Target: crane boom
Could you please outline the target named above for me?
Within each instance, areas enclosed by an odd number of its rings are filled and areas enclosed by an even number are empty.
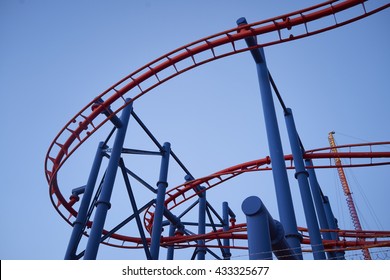
[[[336,166],[341,183],[344,194],[346,196],[346,200],[349,211],[354,227],[356,231],[362,231],[361,223],[360,222],[355,206],[349,186],[343,169],[341,160],[339,157],[335,157],[334,160]],[[331,148],[332,153],[338,153],[337,146],[336,147],[334,136],[333,138],[334,130],[328,134],[328,138]],[[362,249],[363,255],[365,260],[370,260],[371,256],[369,251],[366,247]]]

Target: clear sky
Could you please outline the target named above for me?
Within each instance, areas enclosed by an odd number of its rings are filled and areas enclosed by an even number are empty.
[[[126,75],[167,52],[206,36],[235,27],[237,19],[244,16],[250,23],[290,12],[316,4],[323,1],[240,1],[236,0],[194,1],[155,0],[127,1],[0,0],[0,92],[2,99],[1,145],[2,149],[1,166],[2,181],[0,189],[2,201],[0,205],[0,259],[63,259],[72,228],[57,213],[51,203],[43,167],[45,156],[51,142],[64,125],[93,98]],[[301,138],[306,150],[328,146],[327,133],[334,130],[337,143],[342,144],[390,140],[389,88],[390,10],[388,9],[370,17],[340,28],[307,38],[265,48],[268,65],[287,106],[292,108]],[[235,164],[267,156],[268,150],[255,66],[249,52],[202,66],[162,85],[137,102],[134,109],[159,140],[170,142],[175,152],[195,176],[201,177]],[[389,205],[389,166],[355,169],[347,173],[364,229],[390,230]],[[273,216],[278,219],[274,190],[270,173],[248,175],[226,186],[215,188],[207,195],[218,210],[222,201],[229,201],[242,223],[241,203],[249,195],[259,195]],[[80,152],[76,152],[67,163],[59,185],[68,191],[86,183],[89,170],[98,142],[104,139],[107,129],[87,141]],[[319,170],[318,175],[324,193],[330,197],[335,215],[339,220],[341,228],[349,229],[353,228],[335,170]],[[101,246],[99,259],[130,259],[143,258],[142,251],[129,251]],[[299,225],[306,226],[296,180],[289,176]],[[146,146],[143,136],[135,129],[128,134],[128,145],[134,148]],[[277,104],[277,110],[285,155],[290,153],[282,111]],[[170,188],[182,182],[182,175],[170,174]],[[387,250],[376,258],[390,257]],[[242,251],[234,253],[236,258],[247,253]],[[145,170],[153,165],[139,163]]]

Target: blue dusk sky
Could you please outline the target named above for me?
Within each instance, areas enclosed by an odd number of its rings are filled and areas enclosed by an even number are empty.
[[[0,141],[2,149],[1,165],[0,210],[0,259],[63,259],[72,229],[59,215],[51,203],[44,168],[44,160],[51,142],[68,121],[96,96],[127,75],[160,56],[193,41],[235,27],[237,18],[245,17],[249,23],[275,17],[320,3],[314,0],[295,1],[245,0],[182,1],[174,0],[105,1],[101,0],[0,0],[0,92],[3,103]],[[329,146],[328,133],[334,130],[337,144],[390,141],[389,118],[390,13],[387,9],[364,19],[321,34],[264,48],[269,69],[287,106],[292,108],[301,140],[307,150]],[[249,52],[245,52],[200,66],[163,84],[135,102],[134,110],[161,143],[170,142],[173,150],[195,177],[202,177],[236,164],[268,156],[269,152],[255,65]],[[389,165],[376,167],[354,168],[346,171],[363,229],[372,230],[390,230],[389,205],[390,190]],[[247,196],[260,196],[273,217],[279,219],[271,171],[243,175],[209,191],[207,195],[209,202],[220,212],[222,201],[227,201],[237,216],[237,222],[246,222],[240,205]],[[85,185],[98,142],[104,140],[111,128],[108,122],[72,155],[59,174],[59,186],[67,199],[72,189]],[[354,229],[336,169],[320,169],[317,174],[322,190],[329,198],[341,229]],[[158,157],[132,156],[129,166],[155,185],[158,179],[159,161]],[[107,226],[121,219],[115,213],[132,213],[129,201],[115,185]],[[124,146],[136,149],[156,149],[131,119]],[[129,250],[100,246],[98,259],[144,259],[143,250]],[[306,226],[298,187],[293,171],[288,171],[298,226]],[[291,154],[282,109],[275,101],[284,154]],[[169,188],[180,184],[185,180],[172,160],[168,178]],[[154,195],[143,188],[135,188],[135,196],[140,206]],[[242,250],[233,252],[233,259],[248,259],[248,252]],[[390,258],[390,252],[384,248],[372,258]],[[389,2],[369,0],[367,9]],[[359,250],[347,254],[352,259],[363,258]],[[187,258],[192,254],[182,251],[177,257]],[[187,220],[196,222],[196,210]],[[377,151],[389,151],[389,145]],[[304,258],[310,259],[311,255],[306,253]],[[163,249],[160,258],[166,257]]]

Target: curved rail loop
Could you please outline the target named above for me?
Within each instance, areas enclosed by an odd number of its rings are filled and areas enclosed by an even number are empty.
[[[126,101],[127,97],[133,102],[151,90],[163,83],[189,70],[209,62],[253,49],[240,44],[241,40],[249,36],[260,36],[261,42],[253,48],[269,46],[306,37],[339,27],[368,16],[390,7],[390,4],[380,5],[368,11],[364,0],[345,0],[343,1],[330,1],[305,9],[266,20],[261,21],[225,31],[199,40],[175,50],[147,64],[121,80],[95,98],[70,120],[54,139],[48,150],[45,160],[45,173],[49,186],[50,198],[58,213],[69,223],[68,215],[76,217],[78,212],[73,208],[74,202],[66,200],[60,190],[57,180],[57,175],[60,169],[67,160],[88,138],[127,105]],[[361,6],[360,13],[347,18],[341,19],[340,14],[355,6]],[[326,17],[333,19],[328,25],[319,27],[311,24],[318,20]],[[111,108],[111,114],[101,114]],[[299,26],[304,28],[294,28]],[[181,62],[185,62],[183,67]]]
[[[244,173],[258,171],[271,170],[271,159],[267,157],[262,159],[251,161],[231,167],[225,169],[205,177],[196,179],[192,181],[183,184],[171,189],[167,193],[168,198],[165,202],[166,208],[170,210],[198,195],[197,186],[204,185],[204,192],[224,182]],[[333,164],[331,159],[338,158],[349,159],[349,164],[342,165],[345,167],[362,167],[382,165],[386,165],[390,164],[390,152],[374,152],[372,147],[390,145],[390,142],[378,142],[374,143],[347,145],[337,146],[338,150],[347,148],[350,151],[336,153],[323,151],[329,151],[330,147],[308,151],[304,155],[304,159],[328,159],[328,165],[316,165],[312,168],[338,168]],[[150,231],[152,224],[154,211],[152,209],[154,204],[145,211],[145,216],[144,220],[146,229]],[[290,164],[286,166],[289,169],[294,169],[292,155],[286,155],[284,160]],[[367,152],[354,152],[350,149],[366,147],[370,150]],[[356,160],[369,159],[369,162],[352,162],[352,159]],[[375,163],[373,159],[383,159]]]
[[[321,232],[327,231],[337,233],[341,240],[323,240],[324,247],[326,252],[334,251],[335,245],[340,250],[346,251],[351,250],[358,250],[364,248],[390,247],[390,231],[359,231],[359,232],[352,230],[321,230]],[[249,249],[245,246],[239,245],[224,246],[209,244],[216,239],[222,239],[247,240],[247,231],[246,224],[242,223],[230,227],[229,231],[219,230],[200,235],[199,234],[189,235],[180,235],[172,237],[162,237],[161,242],[161,246],[165,247],[174,246],[179,249],[194,247],[199,247],[197,241],[200,240],[205,240],[208,248],[214,248]],[[129,249],[140,249],[142,243],[141,238],[132,237],[128,237],[127,241],[133,245],[122,245],[108,244],[110,246]],[[298,229],[302,234],[303,239],[301,243],[306,245],[310,244],[310,240],[306,233],[308,232],[307,228],[299,227]],[[151,239],[147,237],[147,242],[150,243]],[[306,249],[305,252],[311,252],[311,249]]]
[[[268,171],[272,170],[270,156],[265,158],[247,162],[227,168],[207,176],[186,182],[167,191],[167,198],[165,201],[165,205],[168,210],[172,210],[178,206],[198,196],[199,192],[197,187],[201,185],[205,187],[201,191],[207,191],[231,179],[248,172]],[[338,168],[333,163],[332,158],[339,158],[348,159],[350,162],[342,167],[364,167],[390,164],[390,152],[377,152],[372,150],[379,146],[390,146],[390,142],[377,142],[372,143],[343,145],[337,147],[341,152],[338,153],[328,152],[332,149],[329,147],[307,151],[304,155],[304,159],[317,160],[327,159],[328,165],[313,165],[313,168]],[[142,244],[141,238],[114,233],[110,235],[110,240],[102,243],[112,246],[123,248],[139,248],[138,245]],[[176,244],[186,243],[207,237],[208,241],[218,238],[227,232],[221,233],[210,232],[205,235],[177,236],[172,238],[166,237],[161,240],[163,247],[166,242],[172,242]],[[388,232],[378,231],[369,231],[359,232],[348,230],[342,230],[338,231],[341,237],[366,239],[367,238],[390,238]],[[154,203],[144,211],[144,225],[148,232],[151,233],[154,215]],[[239,231],[245,231],[246,225],[242,224],[238,227],[231,227],[231,234],[235,234]],[[286,167],[289,169],[294,169],[292,155],[286,155],[285,158],[286,163],[291,163]],[[368,246],[379,246],[378,244],[384,245],[390,242],[389,239],[372,245],[369,241],[360,243],[361,247],[363,243]],[[353,148],[366,148],[368,152],[354,152]],[[342,246],[350,245],[355,246],[356,241],[343,242]],[[329,247],[333,244],[331,240],[325,240],[324,243]],[[233,239],[243,239],[236,236],[232,236]],[[308,231],[305,229],[300,227],[300,231]],[[128,245],[124,243],[132,243],[137,245]],[[303,244],[308,241],[308,236]],[[114,240],[121,242],[116,244]],[[344,148],[348,152],[343,152]],[[109,233],[104,230],[104,234]]]

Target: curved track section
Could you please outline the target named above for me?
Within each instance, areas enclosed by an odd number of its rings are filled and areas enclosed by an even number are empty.
[[[75,201],[68,200],[62,195],[57,180],[58,172],[67,160],[88,138],[121,110],[128,105],[126,100],[130,99],[134,102],[148,92],[163,83],[189,70],[218,59],[250,50],[243,42],[246,37],[253,36],[259,36],[260,43],[253,48],[269,46],[303,38],[336,28],[363,18],[390,7],[390,3],[381,6],[378,2],[377,6],[368,10],[363,0],[346,0],[344,1],[330,1],[305,9],[273,18],[249,24],[225,31],[199,40],[175,50],[151,62],[127,76],[102,93],[88,104],[68,122],[55,138],[50,146],[45,159],[45,174],[48,181],[51,201],[60,215],[70,224],[70,217],[77,217],[77,212],[73,207]],[[197,194],[186,194],[200,183],[206,183],[210,188],[245,172],[269,169],[270,159],[267,158],[229,168],[205,178],[195,180],[172,189],[167,193],[169,197],[166,203],[171,209]],[[343,155],[339,153],[339,157],[372,159],[383,156],[369,151],[365,155],[348,152]],[[332,158],[329,152],[320,153],[320,150],[305,153],[306,158]],[[113,234],[111,238],[139,244],[139,238],[117,235]],[[145,216],[145,224],[150,230],[150,222],[153,218],[153,212],[150,207]],[[324,18],[330,18],[329,24],[319,26],[313,23]],[[344,12],[353,7],[359,7],[359,14],[350,15]],[[292,162],[292,157],[287,155],[286,160]],[[121,247],[127,246],[112,244],[108,242],[109,245]],[[366,165],[376,165],[372,163],[360,163]],[[211,179],[215,179],[217,183],[211,183]],[[383,162],[378,164],[388,164],[388,162]],[[350,165],[356,166],[356,163]]]
[[[390,152],[373,152],[374,147],[381,146],[385,147],[390,145],[390,142],[377,142],[375,143],[359,144],[338,146],[337,149],[341,152],[335,153],[331,152],[329,147],[325,148],[308,151],[304,155],[304,159],[317,160],[325,160],[326,164],[315,164],[312,168],[338,168],[333,163],[332,159],[337,158],[347,159],[350,163],[342,165],[344,168],[349,167],[362,167],[382,165],[390,165]],[[202,185],[206,187],[202,191],[206,191],[226,181],[248,172],[265,171],[271,170],[271,159],[267,157],[262,159],[248,162],[231,167],[225,169],[205,177],[196,179],[173,188],[166,193],[168,197],[165,203],[167,209],[170,210],[198,195],[197,186]],[[145,213],[144,221],[146,229],[151,232],[154,210],[152,205]],[[287,168],[292,169],[294,168],[292,155],[286,155],[285,158]],[[353,148],[366,149],[366,152],[354,152]]]

